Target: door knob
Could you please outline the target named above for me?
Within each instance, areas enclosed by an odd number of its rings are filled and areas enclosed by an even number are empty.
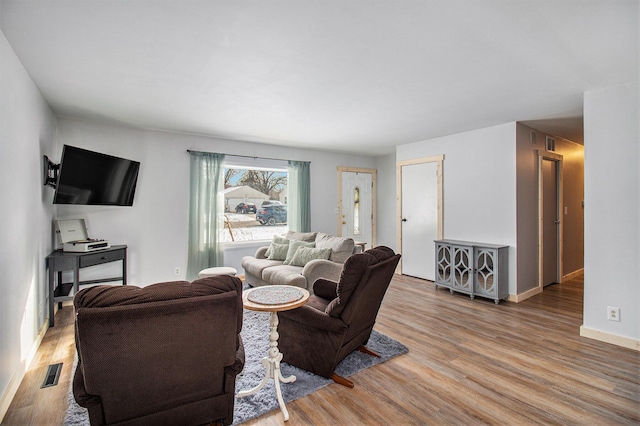
[[[346,221],[342,221],[342,224],[345,225],[346,225]]]
[[[407,220],[408,219],[404,218],[403,217],[402,222],[407,222]]]

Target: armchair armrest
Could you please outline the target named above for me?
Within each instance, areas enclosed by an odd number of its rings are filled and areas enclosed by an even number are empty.
[[[302,274],[307,279],[307,288],[313,295],[313,285],[317,279],[322,278],[335,282],[339,281],[344,264],[333,262],[329,260],[319,259],[315,259],[306,264],[303,269]]]
[[[334,333],[340,333],[347,329],[347,326],[341,319],[332,317],[322,311],[310,306],[306,306],[302,306],[292,310],[280,312],[279,315],[285,317],[290,320],[303,324],[307,327]]]
[[[269,246],[262,246],[264,247],[259,247],[256,251],[254,257],[257,259],[267,259],[266,252],[268,250]]]
[[[313,284],[314,294],[326,300],[330,301],[338,297],[337,292],[337,287],[338,283],[334,281],[329,280],[322,278],[318,278]]]

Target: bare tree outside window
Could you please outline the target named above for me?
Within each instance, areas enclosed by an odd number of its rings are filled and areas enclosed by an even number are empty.
[[[249,186],[265,194],[269,194],[273,191],[280,191],[287,185],[287,174],[285,173],[273,171],[253,170],[245,170],[239,180],[239,184]]]
[[[242,171],[237,169],[225,169],[224,172],[224,187],[225,189],[229,187],[233,186],[232,181],[238,176],[242,173]]]

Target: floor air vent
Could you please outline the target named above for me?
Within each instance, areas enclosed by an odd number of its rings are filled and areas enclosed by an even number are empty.
[[[58,382],[61,370],[63,364],[59,363],[57,364],[49,365],[47,371],[46,376],[41,388],[44,388],[54,386],[58,384]]]

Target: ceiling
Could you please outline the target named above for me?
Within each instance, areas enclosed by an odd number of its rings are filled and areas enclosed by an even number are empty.
[[[269,1],[218,0],[0,0],[0,28],[56,115],[101,120],[128,125],[289,146],[377,155],[392,153],[397,145],[519,120],[537,129],[581,142],[583,92],[621,84],[638,78],[638,1],[612,0],[427,0],[371,1],[291,0]]]

